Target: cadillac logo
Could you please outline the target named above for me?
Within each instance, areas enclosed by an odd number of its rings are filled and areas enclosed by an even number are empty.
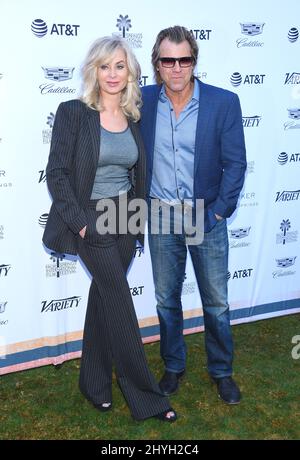
[[[276,259],[276,263],[278,267],[285,268],[289,267],[295,264],[295,260],[297,256],[293,256],[293,257],[282,258],[280,259]]]
[[[239,239],[247,237],[249,235],[250,229],[252,227],[244,227],[246,228],[242,228],[231,230],[230,231],[230,237],[235,239]]]
[[[241,32],[246,35],[251,36],[257,35],[262,33],[263,32],[263,28],[265,24],[266,23],[240,23],[241,27]]]
[[[300,108],[290,108],[292,109],[287,109],[289,113],[289,118],[298,120],[299,118],[300,120]]]
[[[56,81],[62,81],[72,79],[73,75],[73,72],[75,68],[67,67],[52,67],[46,68],[42,67],[43,71],[44,69],[44,74],[45,78]]]

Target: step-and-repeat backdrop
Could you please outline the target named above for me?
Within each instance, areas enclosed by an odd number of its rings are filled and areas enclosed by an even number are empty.
[[[51,363],[57,364],[80,355],[83,328],[90,277],[77,258],[51,252],[43,247],[41,240],[51,201],[44,178],[56,109],[60,102],[78,97],[80,86],[80,66],[91,43],[100,36],[118,34],[124,37],[132,46],[142,67],[141,86],[153,83],[153,74],[150,62],[151,50],[158,32],[167,26],[181,24],[191,30],[199,45],[200,53],[197,74],[203,82],[229,89],[240,95],[247,149],[248,171],[236,213],[228,222],[230,249],[228,280],[232,322],[237,323],[300,312],[300,37],[300,4],[298,0],[284,2],[271,0],[244,2],[238,0],[218,1],[173,0],[171,4],[159,1],[117,0],[111,3],[98,0],[71,0],[44,2],[33,0],[2,0],[0,6],[0,355],[0,370],[2,374]],[[148,245],[137,248],[129,277],[129,282],[144,341],[159,340],[159,333]],[[185,333],[204,330],[201,304],[192,267],[189,260],[183,290]]]

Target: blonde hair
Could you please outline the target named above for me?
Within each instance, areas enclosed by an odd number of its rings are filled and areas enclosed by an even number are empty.
[[[125,116],[130,118],[136,122],[140,119],[141,93],[138,81],[141,74],[140,66],[134,54],[125,39],[118,36],[107,36],[98,39],[92,44],[84,61],[82,67],[82,91],[80,99],[92,109],[102,111],[104,108],[99,97],[99,88],[97,78],[97,73],[98,67],[105,63],[109,62],[114,52],[119,49],[125,52],[129,73],[127,85],[122,92],[120,105]]]

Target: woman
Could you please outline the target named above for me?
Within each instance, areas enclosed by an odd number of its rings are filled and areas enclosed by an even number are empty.
[[[53,129],[49,159],[46,171],[48,185],[53,201],[43,239],[46,246],[58,252],[78,254],[93,277],[90,289],[85,323],[79,385],[83,394],[99,411],[106,411],[112,408],[112,367],[114,362],[118,382],[134,418],[140,420],[155,416],[162,421],[173,422],[178,417],[162,394],[147,364],[134,307],[126,277],[126,273],[133,256],[137,235],[115,231],[103,235],[97,223],[106,209],[98,211],[97,202],[110,197],[116,207],[116,216],[122,199],[144,198],[145,163],[143,146],[137,124],[140,117],[141,98],[138,83],[140,67],[125,40],[118,37],[104,37],[95,41],[89,51],[83,66],[83,90],[81,99],[61,103],[58,108]]]

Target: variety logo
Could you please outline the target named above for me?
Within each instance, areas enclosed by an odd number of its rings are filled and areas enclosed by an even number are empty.
[[[242,85],[240,84],[255,85],[261,85],[264,83],[264,79],[266,76],[266,74],[248,74],[243,78],[241,74],[239,72],[235,72],[231,75],[230,80],[231,84],[235,87]]]
[[[7,301],[5,302],[0,302],[0,313],[4,313],[6,308],[6,306],[8,302]]]
[[[243,241],[239,241],[248,237],[250,232],[251,227],[243,227],[245,228],[241,228],[229,230],[230,242],[230,248],[234,248],[247,247],[250,245],[250,242]]]
[[[43,228],[47,227],[46,226],[47,221],[49,213],[45,213],[41,215],[38,220],[39,225]]]
[[[285,276],[290,276],[295,274],[297,272],[294,270],[289,268],[292,267],[295,263],[295,261],[297,256],[293,256],[291,257],[287,257],[278,259],[274,259],[276,260],[276,266],[280,269],[278,270],[273,271],[272,276],[273,274],[273,278],[279,278]]]
[[[142,33],[128,33],[131,28],[132,28],[131,19],[129,19],[128,15],[123,16],[121,13],[117,19],[117,22],[116,26],[121,33],[120,35],[128,41],[133,48],[141,48],[142,46]]]
[[[51,28],[50,35],[69,36],[77,36],[80,25],[75,25],[58,23],[54,23]],[[35,19],[31,24],[31,29],[33,33],[36,37],[41,38],[46,35],[48,31],[48,27],[45,21],[41,19]]]
[[[289,155],[285,152],[281,152],[278,157],[277,160],[280,165],[284,165],[288,163],[294,163],[299,162],[300,164],[300,153],[294,153]]]
[[[240,279],[249,278],[252,276],[253,268],[249,268],[245,269],[235,270],[232,276],[231,272],[228,272],[227,275],[227,279]]]
[[[42,306],[41,313],[50,312],[54,312],[63,310],[71,308],[77,308],[81,299],[81,296],[75,296],[67,298],[52,300],[48,302],[47,300],[41,302]]]
[[[285,245],[286,243],[290,243],[297,242],[298,236],[298,231],[290,231],[291,225],[291,223],[289,219],[283,219],[280,225],[281,234],[277,233],[276,236],[276,243]]]
[[[10,269],[11,269],[11,265],[9,264],[1,264],[0,267],[0,277],[3,276],[1,277],[5,277],[7,276]]]
[[[254,127],[258,127],[262,118],[262,116],[255,115],[257,116],[247,117],[242,117],[243,122],[243,126],[244,128],[248,127],[252,128]]]
[[[300,108],[291,108],[286,110],[288,110],[288,117],[293,120],[292,121],[284,123],[284,128],[285,130],[290,129],[300,129],[300,123],[297,123],[296,120],[300,120]]]
[[[51,255],[50,260],[54,263],[46,265],[46,277],[55,277],[59,278],[61,276],[68,275],[76,273],[76,261],[65,261],[65,254],[54,252],[52,252]]]
[[[292,43],[296,42],[298,40],[299,36],[299,32],[297,28],[296,27],[293,27],[289,30],[288,35],[288,40]]]
[[[291,73],[286,73],[285,75],[285,79],[284,83],[285,85],[289,84],[294,85],[300,84],[300,73],[298,72],[293,72]]]
[[[241,32],[242,34],[248,36],[245,38],[240,38],[236,40],[236,43],[238,48],[243,47],[260,47],[264,46],[264,43],[258,40],[252,40],[248,38],[251,37],[262,34],[265,23],[240,23],[241,28]]]
[[[212,29],[191,29],[190,32],[196,40],[210,40],[210,35],[212,31]]]
[[[52,133],[52,129],[54,124],[55,114],[51,112],[50,113],[47,118],[47,122],[45,123],[50,127],[47,129],[42,130],[43,144],[49,144],[51,143]]]
[[[300,190],[295,190],[297,191],[282,191],[276,192],[276,197],[275,202],[280,202],[280,201],[284,202],[289,201],[296,201],[299,199],[300,195]]]
[[[39,173],[39,179],[38,183],[42,183],[46,182],[46,174],[45,170],[41,170],[37,172]]]

